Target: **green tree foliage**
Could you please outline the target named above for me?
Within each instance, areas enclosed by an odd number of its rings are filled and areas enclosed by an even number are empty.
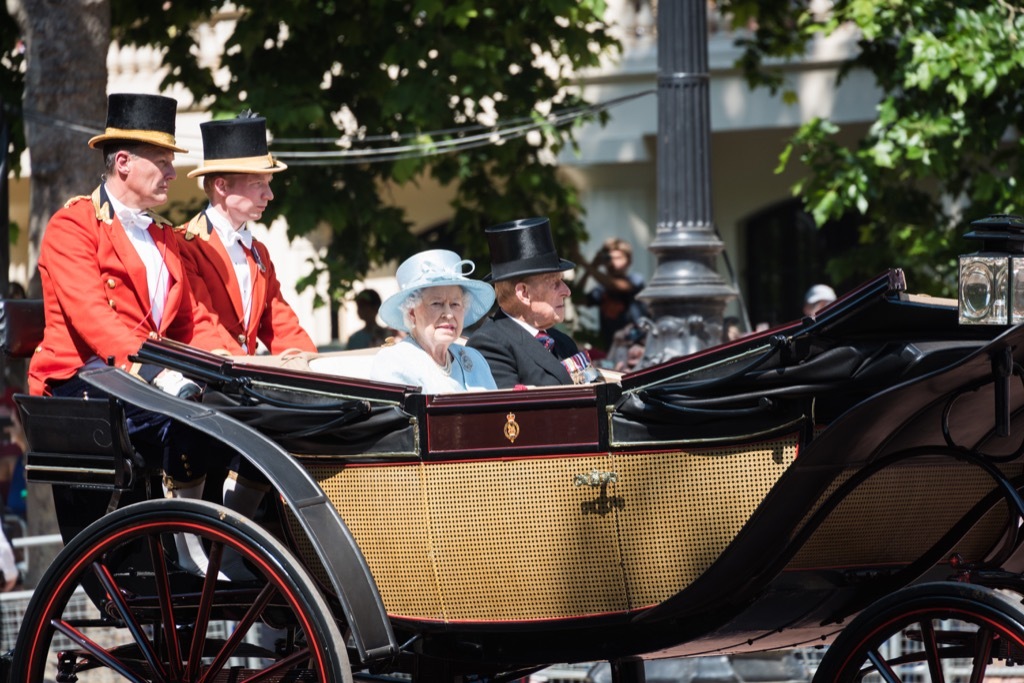
[[[338,296],[373,265],[404,257],[427,246],[410,233],[408,217],[390,200],[390,188],[428,176],[457,188],[449,245],[486,267],[488,260],[482,228],[493,223],[534,215],[550,216],[558,242],[574,242],[584,235],[577,192],[560,178],[551,156],[573,142],[570,126],[552,126],[544,114],[585,106],[569,87],[572,74],[595,64],[617,46],[601,24],[604,0],[547,0],[522,3],[494,0],[247,0],[239,5],[236,21],[219,64],[203,64],[196,41],[222,2],[165,2],[163,12],[140,12],[136,0],[111,0],[115,38],[124,44],[146,44],[166,48],[165,62],[170,68],[164,84],[181,83],[217,115],[231,116],[246,106],[266,116],[274,139],[272,151],[291,167],[274,181],[275,199],[266,219],[285,214],[292,236],[329,228],[333,237],[325,256],[314,263],[305,285],[328,272],[333,296]],[[540,124],[537,132],[496,144],[483,135],[478,146],[443,154],[444,144],[487,133],[490,126]],[[369,163],[355,158],[310,160],[310,152],[362,151],[398,146],[415,149]],[[321,144],[299,146],[296,140],[322,139]],[[423,156],[424,147],[438,153]]]
[[[914,290],[948,294],[955,291],[955,254],[976,248],[960,239],[970,221],[993,213],[1024,213],[1024,189],[1021,184],[1024,149],[1019,127],[1024,118],[1024,5],[1000,0],[836,0],[827,14],[815,14],[805,0],[722,0],[719,7],[733,14],[735,25],[756,27],[743,42],[746,49],[741,63],[751,85],[770,87],[790,101],[795,94],[785,91],[777,59],[801,56],[812,40],[853,24],[859,32],[859,52],[841,68],[840,79],[855,69],[869,70],[881,92],[876,119],[866,135],[851,149],[836,142],[837,124],[826,120],[812,120],[800,128],[781,154],[780,169],[799,160],[809,172],[793,189],[819,224],[852,213],[861,216],[860,249],[829,266],[835,280],[877,273],[881,268],[899,265],[909,271]]]

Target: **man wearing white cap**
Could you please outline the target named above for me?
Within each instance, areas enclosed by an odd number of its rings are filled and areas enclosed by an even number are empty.
[[[813,317],[817,312],[829,304],[836,300],[837,296],[832,287],[824,284],[815,284],[805,293],[803,312],[805,316]]]

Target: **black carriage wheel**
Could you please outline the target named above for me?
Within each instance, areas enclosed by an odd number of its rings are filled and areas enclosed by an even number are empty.
[[[46,572],[29,603],[14,650],[11,681],[111,681],[197,683],[217,681],[317,681],[321,683],[349,683],[352,679],[344,639],[329,607],[305,569],[283,545],[261,527],[218,506],[194,500],[153,500],[132,505],[102,517],[82,531],[62,550]],[[227,547],[244,559],[254,579],[241,582],[218,581],[183,572],[173,563],[173,533],[194,533],[208,544],[212,576]]]
[[[847,683],[883,681],[887,683],[938,683],[953,680],[947,670],[956,666],[957,679],[977,683],[985,679],[986,671],[1000,660],[1024,661],[1024,615],[1019,604],[986,587],[949,582],[922,584],[893,593],[871,605],[846,626],[825,654],[814,677],[814,683]]]

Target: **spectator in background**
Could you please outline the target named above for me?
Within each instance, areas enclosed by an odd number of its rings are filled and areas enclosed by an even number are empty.
[[[372,289],[364,289],[355,295],[354,299],[359,319],[364,322],[364,327],[352,334],[345,345],[347,350],[381,347],[387,339],[396,335],[395,330],[378,324],[377,317],[382,301],[378,293]]]
[[[0,592],[8,592],[14,589],[19,582],[20,577],[17,566],[13,547],[4,532],[0,529]]]
[[[20,388],[9,385],[0,399],[0,422],[4,426],[0,437],[0,465],[3,479],[0,486],[3,496],[1,500],[5,505],[6,511],[24,519],[26,515],[27,490],[24,469],[24,454],[27,449],[27,442],[18,411],[13,399],[14,395],[21,392]]]
[[[27,358],[1,357],[0,362],[2,369],[3,386],[15,388],[19,392],[23,390],[27,369]],[[26,289],[20,282],[10,281],[8,287],[6,299],[27,299]],[[10,409],[14,410],[12,402]]]
[[[823,284],[816,284],[809,288],[805,295],[804,300],[803,312],[805,316],[812,317],[820,310],[837,299],[835,291],[830,286]]]
[[[644,356],[646,340],[646,331],[637,325],[631,323],[615,333],[612,345],[602,367],[608,367],[617,372],[629,372],[638,368]]]
[[[644,277],[629,271],[632,264],[632,247],[627,241],[617,238],[609,238],[589,263],[577,255],[583,269],[583,273],[577,285],[578,290],[583,291],[589,278],[593,278],[598,284],[587,293],[584,305],[599,307],[599,330],[602,345],[606,350],[610,348],[614,340],[615,333],[631,324],[636,325],[646,313],[644,306],[635,298],[645,285]]]
[[[731,342],[744,336],[744,332],[739,318],[735,316],[728,316],[724,318],[722,331],[723,335],[723,343]]]
[[[13,400],[14,394],[19,392],[17,388],[9,386],[0,397],[0,426],[2,430],[0,437],[0,501],[7,501],[15,474],[24,452],[24,436],[17,421],[17,410]]]

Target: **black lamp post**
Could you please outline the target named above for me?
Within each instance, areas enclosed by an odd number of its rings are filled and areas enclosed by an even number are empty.
[[[638,298],[649,306],[652,315],[643,365],[651,365],[717,344],[722,338],[722,316],[727,303],[740,295],[717,271],[717,258],[725,248],[713,224],[710,175],[710,120],[706,0],[666,0],[658,4],[658,59],[657,222],[655,239],[649,247],[657,262],[654,276]]]
[[[0,96],[0,297],[6,297],[9,289],[9,272],[10,259],[9,236],[10,221],[9,208],[9,188],[8,177],[10,171],[8,161],[10,130],[4,108],[4,101]]]

